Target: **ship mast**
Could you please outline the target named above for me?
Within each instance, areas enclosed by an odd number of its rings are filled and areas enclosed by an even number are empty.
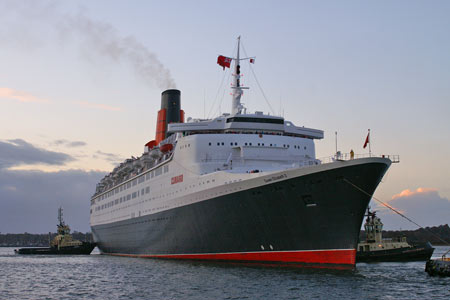
[[[234,58],[235,64],[235,71],[233,75],[234,77],[232,89],[233,89],[232,98],[232,108],[231,113],[232,115],[237,114],[241,114],[243,107],[240,101],[241,97],[243,93],[242,89],[243,89],[240,84],[240,36],[238,37],[237,54],[235,60]]]
[[[62,207],[59,207],[58,212],[58,216],[59,226],[63,226],[65,225],[63,219],[63,211]]]

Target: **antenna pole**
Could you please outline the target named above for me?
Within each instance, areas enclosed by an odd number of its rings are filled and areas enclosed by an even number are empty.
[[[371,142],[370,129],[368,129],[369,133],[369,139],[368,144],[369,142],[369,157],[371,157]]]

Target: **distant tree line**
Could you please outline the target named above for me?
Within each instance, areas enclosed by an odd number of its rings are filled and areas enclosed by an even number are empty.
[[[434,245],[444,245],[446,244],[437,237],[439,237],[447,242],[447,244],[450,244],[450,228],[448,224],[439,226],[422,228],[415,230],[389,231],[383,231],[383,238],[406,237],[409,243],[413,244],[418,243],[429,242]],[[47,247],[49,244],[49,240],[52,240],[56,235],[56,233],[42,234],[31,234],[26,232],[21,234],[0,234],[0,247]],[[83,233],[76,231],[72,233],[72,238],[82,241],[92,241],[92,233]],[[363,229],[360,234],[360,241],[364,241],[366,239],[366,235]]]
[[[443,225],[432,227],[420,228],[416,230],[387,231],[383,231],[382,234],[383,238],[406,237],[408,242],[412,244],[422,243],[425,242],[429,242],[433,245],[446,245],[442,240],[446,241],[448,246],[450,243],[450,228],[448,224]],[[363,229],[360,234],[360,241],[364,241],[366,239],[366,235]]]
[[[0,234],[0,247],[49,247],[49,241],[54,239],[57,233],[39,234],[31,234],[26,232],[19,234]],[[75,231],[71,234],[74,239],[82,241],[92,241],[92,233],[83,233]]]

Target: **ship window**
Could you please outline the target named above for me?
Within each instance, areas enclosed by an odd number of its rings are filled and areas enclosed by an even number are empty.
[[[306,150],[306,146],[304,146],[305,151]]]
[[[250,146],[252,146],[252,143],[249,143]]]
[[[233,146],[233,142],[231,142],[230,145]]]
[[[137,194],[138,193],[134,192],[133,191],[132,196],[133,199],[136,198]]]
[[[144,195],[144,187],[141,191],[141,195]]]
[[[237,145],[237,142],[235,142],[235,145]]]
[[[211,142],[209,142],[209,146],[211,146]]]
[[[150,187],[146,187],[145,193],[146,191],[147,195],[150,191]]]
[[[245,146],[247,146],[247,143],[245,143]]]
[[[217,146],[220,146],[220,143],[218,141]]]
[[[262,143],[262,146],[264,146],[264,143]]]
[[[131,186],[131,182],[128,182],[127,184],[127,188],[130,188]]]
[[[152,170],[151,174],[151,178],[155,177],[154,176],[154,172]]]
[[[119,203],[119,199],[116,199],[115,202],[115,204],[118,204]]]
[[[137,180],[136,179],[132,181],[132,185],[135,186],[137,184]]]
[[[223,147],[224,143],[224,142],[221,143]]]
[[[131,198],[131,194],[128,194],[127,196],[127,200],[130,200]]]
[[[167,173],[169,170],[169,166],[167,165],[165,166],[164,167],[164,173]]]
[[[155,170],[155,176],[158,176],[162,174],[162,168],[161,167]]]
[[[259,118],[241,117],[231,117],[233,118],[228,118],[226,122],[228,123],[233,122],[242,122],[261,123],[265,123],[280,124],[284,124],[284,120],[282,119],[277,119],[263,118]]]
[[[150,178],[150,173],[147,173],[146,176],[146,180],[149,180]]]
[[[260,143],[258,143],[258,146],[260,146]]]

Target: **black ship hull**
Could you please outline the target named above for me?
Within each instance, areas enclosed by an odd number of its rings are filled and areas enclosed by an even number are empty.
[[[365,210],[370,200],[369,196],[348,183],[351,182],[370,194],[374,192],[390,164],[388,159],[379,159],[364,163],[349,165],[312,173],[250,189],[157,213],[108,224],[92,226],[93,236],[101,252],[105,254],[144,257],[245,262],[320,267],[343,268],[353,268],[355,264],[356,247],[359,233]]]
[[[392,249],[360,252],[358,251],[356,255],[356,262],[395,262],[418,261],[426,261],[430,259],[433,253],[434,249],[430,243],[426,243],[422,245],[418,245],[411,247],[407,247]]]
[[[83,242],[83,244],[78,246],[73,246],[59,247],[61,248],[55,247],[50,247],[44,248],[46,247],[34,248],[25,248],[15,249],[15,253],[19,254],[34,255],[88,255],[92,252],[96,245],[95,243]]]

